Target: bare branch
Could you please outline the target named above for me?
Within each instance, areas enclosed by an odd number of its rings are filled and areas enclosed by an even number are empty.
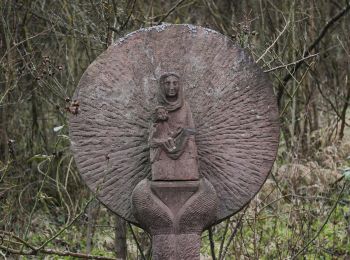
[[[307,49],[303,54],[303,58],[309,56],[312,51],[316,48],[326,34],[330,28],[350,10],[350,3],[347,3],[347,6],[329,20],[322,29],[319,35],[318,36]],[[280,107],[284,89],[283,85],[284,87],[288,82],[289,80],[293,78],[293,77],[304,62],[304,60],[300,60],[302,61],[297,62],[294,67],[292,71],[292,73],[288,73],[283,79],[283,84],[280,84],[278,90],[277,96],[278,104]]]
[[[286,68],[289,66],[294,65],[299,62],[302,61],[312,58],[319,55],[319,53],[317,53],[306,57],[293,62],[279,66],[263,71],[266,73],[274,71],[279,69]]]
[[[215,246],[213,237],[212,228],[211,226],[208,230],[209,239],[210,243],[210,247],[211,255],[213,260],[216,260],[215,251]]]
[[[115,258],[113,258],[101,256],[97,256],[88,254],[77,253],[68,251],[60,251],[51,249],[37,248],[22,239],[14,234],[10,232],[4,231],[0,231],[1,241],[4,241],[2,237],[6,235],[20,242],[22,246],[26,246],[31,249],[26,251],[24,250],[18,250],[1,244],[0,249],[11,254],[22,255],[32,255],[45,254],[63,256],[70,256],[78,258],[92,259],[103,260],[111,260]]]
[[[291,259],[295,259],[308,248],[313,241],[318,237],[323,230],[327,224],[332,214],[336,208],[340,200],[347,183],[348,182],[344,182],[344,183],[336,201],[329,212],[324,222],[320,228],[314,236],[306,243],[304,247],[295,254]]]
[[[284,27],[280,33],[279,34],[274,41],[265,51],[256,61],[257,64],[269,51],[276,43],[286,30],[288,28],[290,21],[287,21],[286,25]]]
[[[225,259],[225,256],[228,250],[229,246],[233,240],[233,239],[238,231],[238,230],[241,226],[243,221],[243,217],[244,217],[247,210],[249,206],[249,204],[248,204],[243,211],[242,215],[240,217],[229,238],[225,248],[221,257],[221,258],[218,260]]]
[[[82,254],[83,253],[78,253],[67,251],[59,251],[51,249],[43,249],[38,251],[34,250],[26,251],[17,250],[4,246],[0,245],[0,249],[1,249],[11,254],[20,255],[33,255],[44,254],[51,255],[66,256],[70,256],[78,258],[90,259],[103,260],[115,260],[115,258],[101,256]]]
[[[171,13],[175,11],[177,7],[185,1],[186,0],[180,0],[162,17],[158,23],[159,26]]]

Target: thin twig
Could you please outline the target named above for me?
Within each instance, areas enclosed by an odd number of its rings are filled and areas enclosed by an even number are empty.
[[[29,220],[27,225],[23,236],[23,240],[26,240],[32,220],[33,215],[36,209],[39,199],[39,195],[40,195],[43,188],[49,172],[49,170],[51,166],[50,161],[51,161],[51,157],[49,157],[43,161],[39,163],[37,167],[38,171],[44,175],[44,177],[41,184],[39,189],[35,197],[35,201],[32,209],[29,216]],[[49,163],[46,173],[43,173],[40,167],[41,167],[42,164],[46,162],[47,160]],[[24,243],[21,249],[22,250],[24,245]]]
[[[213,238],[212,228],[211,226],[208,230],[208,232],[210,244],[211,255],[213,260],[216,260],[215,251],[215,246]]]
[[[342,194],[346,186],[347,182],[344,182],[344,183],[336,201],[332,207],[324,222],[320,228],[314,236],[306,243],[304,247],[295,254],[292,258],[293,259],[297,258],[300,254],[304,252],[310,245],[320,234],[323,230],[327,224],[332,214],[336,208],[340,200]]]
[[[158,23],[159,26],[172,12],[174,12],[177,7],[185,1],[186,0],[181,0],[177,2],[166,14],[162,17]]]
[[[306,70],[302,76],[301,80],[298,82],[297,82],[298,84],[295,89],[293,93],[292,94],[291,98],[290,98],[280,114],[280,117],[281,119],[287,109],[289,105],[297,93],[297,92],[300,87],[302,82],[310,69],[310,65],[307,70]]]
[[[306,57],[310,55],[310,54],[318,45],[331,27],[350,10],[350,3],[347,3],[346,7],[344,8],[338,13],[329,20],[322,29],[320,33],[317,37],[312,43],[306,50],[303,55],[303,57]],[[294,67],[291,73],[288,73],[283,79],[282,84],[280,84],[278,90],[277,95],[278,105],[280,106],[284,90],[284,86],[287,84],[290,79],[292,79],[295,74],[304,62],[304,60],[300,60],[302,61],[297,62]]]
[[[115,260],[115,258],[101,256],[82,254],[83,253],[78,253],[67,251],[60,251],[51,249],[33,250],[26,251],[18,250],[13,249],[6,246],[0,245],[0,249],[1,249],[11,254],[22,255],[31,255],[46,254],[50,255],[67,256],[71,256],[77,258],[91,259],[104,260]]]
[[[228,229],[230,221],[230,219],[227,219],[226,221],[225,228],[220,240],[221,240],[220,246],[218,259],[221,259],[221,257],[225,241],[226,236]]]
[[[307,60],[308,59],[319,55],[319,53],[315,53],[317,54],[313,54],[306,57],[290,63],[283,65],[272,68],[264,71],[266,73],[274,71],[280,69],[285,68],[289,66],[294,65],[301,61]]]
[[[2,57],[1,56],[0,62],[1,64],[4,58],[7,54],[9,52],[13,49],[26,42],[31,40],[48,32],[52,30],[52,27],[49,28],[44,30],[36,34],[25,39],[21,41],[16,43],[16,42],[13,43],[13,47],[12,45],[9,49],[7,49]]]
[[[132,226],[128,221],[128,225],[132,234],[133,238],[135,241],[137,247],[140,253],[143,260],[147,260],[146,259],[143,252],[141,247],[137,239],[136,235],[133,230]]]
[[[274,41],[265,51],[256,61],[257,64],[269,51],[276,43],[283,34],[287,28],[290,22],[291,21],[287,21],[286,25],[284,27],[280,33],[279,34]]]
[[[62,256],[72,256],[80,258],[95,259],[106,259],[108,260],[113,258],[98,256],[93,256],[88,254],[84,254],[65,251],[64,252],[50,249],[43,248],[50,242],[64,232],[68,228],[85,212],[86,208],[89,204],[94,198],[93,196],[86,204],[83,210],[67,225],[50,238],[45,241],[41,246],[37,247],[30,244],[26,241],[17,236],[12,233],[5,231],[0,230],[0,234],[8,235],[9,236],[20,242],[22,246],[20,250],[18,250],[1,245],[0,246],[1,249],[5,250],[10,253],[14,254],[23,255],[36,255],[40,253],[43,254],[50,254]],[[32,250],[24,251],[23,248],[24,246],[26,246]]]
[[[120,26],[119,32],[123,30],[124,30],[124,29],[127,25],[131,17],[135,6],[136,0],[134,0],[132,4],[130,12],[126,20],[121,27]]]
[[[328,95],[325,95],[320,86],[319,82],[316,83],[318,84],[316,84],[319,91],[321,95],[330,105],[333,110],[336,114],[338,118],[342,120],[342,116],[338,111],[334,104],[333,103],[327,96]],[[350,126],[345,120],[345,123],[349,128]]]
[[[21,243],[21,245],[24,245],[33,250],[36,250],[36,248],[28,243],[28,242],[17,236],[10,232],[5,231],[1,230],[0,233],[0,234],[3,240],[5,234],[11,238],[13,238]],[[1,242],[0,245],[2,244]]]
[[[91,202],[91,201],[95,199],[95,197],[93,197],[86,203],[85,207],[82,210],[70,223],[60,230],[54,235],[47,240],[40,246],[36,249],[38,250],[41,250],[50,242],[61,234],[73,224],[86,210],[86,209]]]
[[[238,229],[241,225],[243,221],[243,218],[249,206],[250,205],[247,205],[244,210],[237,223],[229,238],[222,255],[220,259],[218,260],[222,260],[226,257],[225,256],[227,253],[229,246],[233,240],[238,230]]]

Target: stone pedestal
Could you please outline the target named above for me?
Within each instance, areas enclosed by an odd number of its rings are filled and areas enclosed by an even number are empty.
[[[153,259],[175,260],[186,259],[192,260],[199,259],[200,247],[200,237],[203,230],[215,221],[217,206],[217,196],[214,188],[207,180],[203,179],[196,181],[154,181],[144,180],[139,183],[134,190],[132,196],[133,211],[135,217],[143,228],[149,232],[152,236]]]
[[[155,260],[200,260],[200,249],[201,235],[196,233],[189,234],[164,234],[156,235],[152,236],[152,259]]]

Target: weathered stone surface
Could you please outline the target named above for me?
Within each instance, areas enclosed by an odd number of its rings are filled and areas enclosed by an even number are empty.
[[[156,235],[152,237],[152,259],[155,260],[180,260],[178,259],[185,260],[190,260],[199,259],[200,255],[200,238],[201,238],[200,234],[164,234],[160,235]]]
[[[160,77],[159,84],[158,99],[160,103],[155,110],[155,118],[150,128],[149,135],[150,157],[152,176],[152,180],[167,181],[174,181],[195,180],[199,180],[198,159],[198,154],[194,136],[195,132],[195,128],[190,107],[184,96],[183,83],[183,79],[175,73],[165,73]]]
[[[140,182],[135,188],[132,195],[133,214],[141,227],[148,231],[152,236],[152,251],[153,259],[175,260],[180,259],[199,259],[201,233],[204,229],[212,224],[216,220],[217,202],[217,196],[214,187],[203,177],[200,181],[150,181],[146,179]]]
[[[183,181],[163,182],[143,180],[135,187],[132,195],[133,209],[134,216],[139,220],[139,224],[152,235],[163,234],[175,234],[194,233],[201,234],[205,227],[213,223],[216,219],[217,199],[214,187],[207,180],[203,179],[200,181]]]
[[[96,192],[103,203],[117,214],[137,224],[131,210],[131,193],[139,182],[145,178],[150,177],[151,169],[148,140],[152,113],[158,104],[157,97],[160,76],[168,72],[173,72],[180,76],[184,83],[184,92],[190,105],[196,132],[195,137],[198,153],[200,175],[207,179],[213,186],[218,197],[216,222],[235,213],[252,198],[264,182],[272,166],[277,150],[279,135],[277,105],[273,94],[272,87],[267,78],[246,52],[233,44],[228,38],[209,29],[186,25],[163,25],[137,31],[128,35],[99,56],[89,67],[80,81],[74,97],[79,103],[79,110],[77,114],[70,117],[70,135],[76,163],[83,178],[92,191]],[[164,220],[166,225],[166,214]]]

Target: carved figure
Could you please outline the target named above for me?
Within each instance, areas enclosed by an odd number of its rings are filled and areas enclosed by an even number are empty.
[[[134,215],[141,225],[145,229],[152,235],[153,247],[153,259],[166,259],[170,260],[185,259],[199,259],[200,236],[204,228],[213,223],[216,219],[217,199],[216,191],[210,182],[203,178],[199,179],[197,153],[194,135],[195,131],[191,111],[189,105],[184,99],[183,86],[179,76],[174,73],[166,73],[160,77],[159,83],[160,87],[159,94],[161,106],[155,108],[155,122],[151,127],[149,136],[150,156],[152,167],[152,181],[145,179],[136,186],[132,195],[132,202]]]
[[[194,136],[195,130],[191,111],[188,103],[184,100],[183,87],[179,76],[174,73],[165,73],[160,78],[160,95],[159,100],[162,106],[155,108],[156,121],[151,128],[149,138],[149,143],[151,151],[152,175],[152,180],[194,180],[199,179],[197,155],[197,150]]]

